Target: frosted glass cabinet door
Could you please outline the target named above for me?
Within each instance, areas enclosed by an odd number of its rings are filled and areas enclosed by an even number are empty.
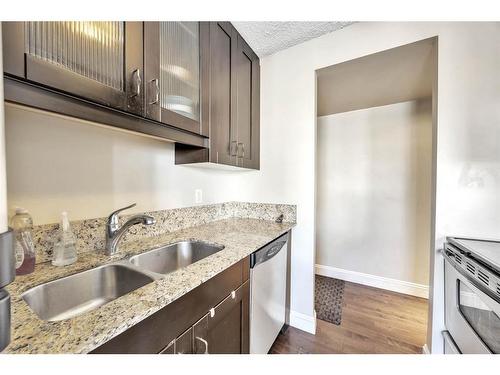
[[[141,114],[143,109],[142,22],[88,21],[31,21],[18,23],[17,30],[23,35],[17,35],[17,45],[22,44],[25,61],[25,79],[60,90],[72,95],[130,112]]]
[[[144,53],[146,74],[146,104],[146,116],[155,120],[196,133],[202,133],[202,112],[205,86],[203,78],[205,74],[203,63],[204,50],[208,44],[205,40],[209,37],[205,30],[209,27],[203,22],[145,22],[145,49]]]

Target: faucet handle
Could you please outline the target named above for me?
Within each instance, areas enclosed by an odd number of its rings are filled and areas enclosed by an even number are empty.
[[[118,214],[123,211],[134,207],[138,204],[134,203],[130,205],[116,210],[109,215],[108,220],[108,224],[113,224],[113,225],[118,223]]]

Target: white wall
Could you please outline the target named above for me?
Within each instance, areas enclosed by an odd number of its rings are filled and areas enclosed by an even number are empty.
[[[242,176],[242,196],[249,199],[289,201],[298,205],[298,225],[294,231],[292,254],[292,310],[313,317],[313,284],[315,256],[315,155],[316,135],[315,70],[366,55],[438,35],[438,66],[439,71],[437,154],[436,250],[441,247],[446,235],[453,234],[493,237],[500,237],[500,199],[498,193],[500,185],[500,153],[497,148],[500,137],[500,23],[430,23],[418,22],[414,23],[359,23],[264,58],[261,62],[261,129],[262,169],[260,173]],[[433,352],[442,351],[440,331],[444,326],[443,315],[443,265],[441,256],[436,256],[435,269],[435,283],[430,302],[434,309],[432,320]]]
[[[137,212],[195,205],[195,189],[203,189],[203,203],[212,203],[235,200],[237,187],[234,182],[243,172],[224,171],[174,165],[174,145],[163,141],[92,125],[88,123],[22,107],[6,104],[6,125],[8,196],[9,208],[19,205],[28,209],[32,214],[36,224],[57,222],[61,211],[67,210],[72,220],[106,216],[115,209],[137,201],[138,206],[129,212]]]
[[[431,100],[412,101],[318,117],[317,166],[316,263],[327,270],[332,268],[351,271],[423,285],[429,285],[429,257],[431,205],[432,125],[432,113]]]

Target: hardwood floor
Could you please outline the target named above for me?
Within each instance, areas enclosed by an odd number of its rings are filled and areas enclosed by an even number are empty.
[[[338,326],[318,319],[316,336],[289,326],[286,334],[280,334],[270,350],[272,354],[299,353],[307,353],[330,354],[335,353],[354,354],[381,353],[390,354],[407,353],[420,354],[426,339],[427,321],[427,309],[428,303],[426,299],[405,295],[352,283],[346,282],[345,286],[341,325]]]

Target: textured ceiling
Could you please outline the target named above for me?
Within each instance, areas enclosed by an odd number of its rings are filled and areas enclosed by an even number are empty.
[[[293,22],[231,22],[258,56],[262,57],[304,42],[322,35],[331,32],[341,29],[353,23],[354,22],[342,22],[338,21],[332,22]]]

